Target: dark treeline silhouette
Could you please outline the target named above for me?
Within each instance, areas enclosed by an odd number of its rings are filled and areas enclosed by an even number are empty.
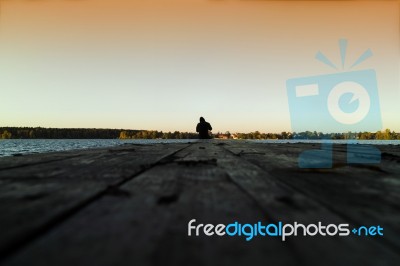
[[[180,132],[179,131],[171,132],[140,130],[110,129],[79,128],[53,128],[31,127],[0,127],[0,139],[155,139],[159,138],[166,139],[194,139],[199,137],[196,133]]]
[[[261,133],[257,131],[249,133],[238,133],[232,134],[228,132],[224,134],[216,134],[221,138],[227,138],[226,136],[230,136],[228,138],[247,139],[339,139],[349,139],[372,140],[400,140],[400,134],[389,130],[391,129],[386,129],[386,130],[373,133],[374,132],[357,132],[335,133],[325,133],[313,131],[297,132],[267,133]]]
[[[198,134],[190,132],[178,132],[180,131],[169,132],[146,130],[105,129],[81,128],[53,128],[31,127],[0,127],[0,139],[194,139],[198,138]],[[400,140],[400,134],[388,129],[374,133],[368,132],[326,133],[306,131],[298,133],[294,132],[268,133],[261,133],[258,131],[247,133],[231,133],[228,131],[224,133],[218,132],[212,137],[222,139],[355,139],[378,140]]]
[[[185,132],[174,131],[174,132],[152,131],[142,130],[138,131],[130,130],[124,130],[120,132],[119,138],[122,139],[195,139],[199,138],[197,133]]]
[[[118,138],[121,131],[120,129],[102,129],[80,128],[53,128],[31,127],[0,127],[0,138],[27,139],[114,139]]]

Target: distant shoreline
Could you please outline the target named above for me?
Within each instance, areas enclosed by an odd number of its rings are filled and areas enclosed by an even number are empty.
[[[31,127],[0,127],[0,139],[198,139],[198,134],[194,132],[181,132],[177,131],[171,132],[166,132],[154,130],[138,130],[116,129],[77,128],[53,128]],[[324,133],[315,131],[295,132],[267,133],[262,133],[258,131],[247,133],[242,133],[238,132],[234,133],[227,131],[224,133],[219,132],[212,134],[215,139],[247,139],[270,140],[276,139],[281,140],[299,139],[306,140],[319,140],[323,139],[342,140],[350,139],[365,140],[400,140],[400,133],[387,129],[383,131],[371,132],[356,132],[334,133]]]

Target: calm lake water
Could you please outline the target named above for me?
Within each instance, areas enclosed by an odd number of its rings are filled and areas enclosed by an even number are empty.
[[[166,143],[183,143],[192,142],[198,140],[193,140],[159,139],[147,139],[131,140],[109,139],[7,139],[5,140],[0,140],[0,157],[11,156],[18,154],[29,154],[70,150],[94,148],[109,147],[121,145],[126,143],[143,144]]]
[[[182,140],[170,139],[140,139],[130,140],[108,139],[32,139],[11,139],[9,140],[0,140],[0,157],[17,155],[22,154],[28,154],[70,150],[94,148],[107,147],[122,145],[126,143],[143,144],[166,143],[180,143],[195,142],[199,140],[187,139]],[[241,141],[246,141],[258,143],[321,143],[321,140],[238,140]],[[392,145],[400,145],[400,140],[355,140],[354,142],[359,144]],[[347,143],[346,140],[330,140],[330,142],[337,143]]]

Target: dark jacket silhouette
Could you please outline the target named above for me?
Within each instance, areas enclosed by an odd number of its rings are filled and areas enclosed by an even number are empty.
[[[202,117],[200,117],[200,123],[197,124],[196,128],[196,132],[200,133],[199,134],[199,138],[202,139],[209,139],[211,138],[208,133],[209,130],[212,130],[210,123],[206,122],[204,118]]]

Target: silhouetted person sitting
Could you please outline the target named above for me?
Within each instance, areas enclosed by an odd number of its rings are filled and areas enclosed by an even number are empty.
[[[210,139],[211,137],[208,133],[209,130],[212,130],[210,123],[206,122],[204,118],[202,117],[200,117],[200,123],[197,124],[196,128],[196,132],[200,133],[199,134],[199,138],[202,139]]]

